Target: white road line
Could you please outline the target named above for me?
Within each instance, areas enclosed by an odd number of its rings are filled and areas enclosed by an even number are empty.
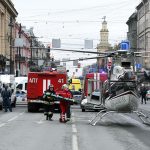
[[[72,124],[72,131],[73,133],[77,133],[76,125],[74,124]]]
[[[78,147],[77,136],[73,134],[72,137],[72,150],[78,150]]]
[[[46,119],[42,119],[38,121],[35,122],[39,124],[45,123],[43,121]]]
[[[6,125],[6,123],[2,123],[1,125],[0,123],[0,127],[2,127]]]
[[[23,115],[25,112],[21,112],[23,113],[19,113],[19,116]]]
[[[73,122],[72,127],[72,134],[73,132],[72,137],[72,150],[80,150],[78,148],[78,144],[77,131],[76,125],[74,124],[75,122],[74,113],[72,113],[72,118]]]
[[[10,122],[18,118],[20,116],[14,116],[14,117],[8,120],[7,122]]]

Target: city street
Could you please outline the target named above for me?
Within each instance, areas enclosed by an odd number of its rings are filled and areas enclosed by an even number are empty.
[[[73,106],[72,111],[72,121],[65,124],[59,122],[59,113],[55,113],[52,121],[46,121],[44,116],[42,112],[36,113],[28,113],[25,106],[18,106],[14,108],[12,113],[9,112],[5,113],[2,110],[0,113],[0,133],[1,137],[0,144],[0,150],[33,150],[31,149],[41,150],[97,150],[102,148],[104,150],[116,149],[117,150],[149,150],[150,144],[149,140],[150,138],[150,126],[143,124],[135,114],[110,114],[102,119],[102,121],[97,123],[96,126],[93,126],[88,123],[91,118],[97,113],[95,112],[81,112],[80,106]],[[150,112],[147,111],[150,106],[150,100],[147,105],[140,106],[140,109],[146,109],[144,110],[150,117]]]

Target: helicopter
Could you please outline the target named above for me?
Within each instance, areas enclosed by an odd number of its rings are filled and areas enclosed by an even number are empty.
[[[137,79],[135,74],[135,70],[131,67],[131,63],[129,62],[122,62],[122,64],[117,64],[112,67],[112,65],[108,70],[108,80],[104,82],[106,83],[100,84],[102,85],[101,96],[102,97],[101,104],[104,105],[103,109],[98,112],[95,117],[90,120],[89,122],[92,126],[96,125],[98,121],[101,121],[103,117],[110,113],[135,113],[141,120],[144,124],[150,124],[149,117],[142,112],[138,110],[139,97],[137,89]],[[94,57],[74,59],[75,60],[86,60],[91,59],[106,58],[110,58],[116,59],[116,57],[120,57],[120,61],[123,57],[127,58],[134,53],[130,53],[126,50],[121,50],[105,52],[97,52],[78,50],[74,50],[58,49],[54,49],[52,50],[61,51],[67,51],[81,53],[87,53],[96,54],[98,55]],[[91,79],[93,80],[89,80],[89,82],[102,82],[99,80]],[[90,90],[89,95],[91,94],[92,90]],[[92,87],[91,87],[87,89],[92,89]],[[74,60],[70,60],[68,61],[72,61]]]

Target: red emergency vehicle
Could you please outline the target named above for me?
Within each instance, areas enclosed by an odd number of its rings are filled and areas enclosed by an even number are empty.
[[[29,112],[37,111],[41,108],[43,108],[43,105],[42,96],[45,90],[47,90],[50,84],[52,84],[54,85],[54,89],[56,92],[60,90],[63,84],[66,84],[67,80],[67,74],[65,73],[60,73],[56,71],[52,71],[54,72],[29,72],[28,75],[27,93],[28,113]],[[55,109],[59,109],[59,101],[56,101],[55,104]]]
[[[87,73],[84,80],[83,92],[82,99],[84,99],[84,97],[88,95],[88,86],[89,88],[88,83],[89,85],[88,79],[91,79],[100,80],[102,83],[108,79],[108,77],[107,73],[103,72],[104,73]],[[95,89],[100,89],[100,85],[99,82],[93,82],[92,91],[97,90]]]

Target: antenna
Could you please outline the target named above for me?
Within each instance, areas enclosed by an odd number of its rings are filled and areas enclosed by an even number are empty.
[[[105,22],[106,16],[103,16],[102,20],[103,18],[104,20]]]

